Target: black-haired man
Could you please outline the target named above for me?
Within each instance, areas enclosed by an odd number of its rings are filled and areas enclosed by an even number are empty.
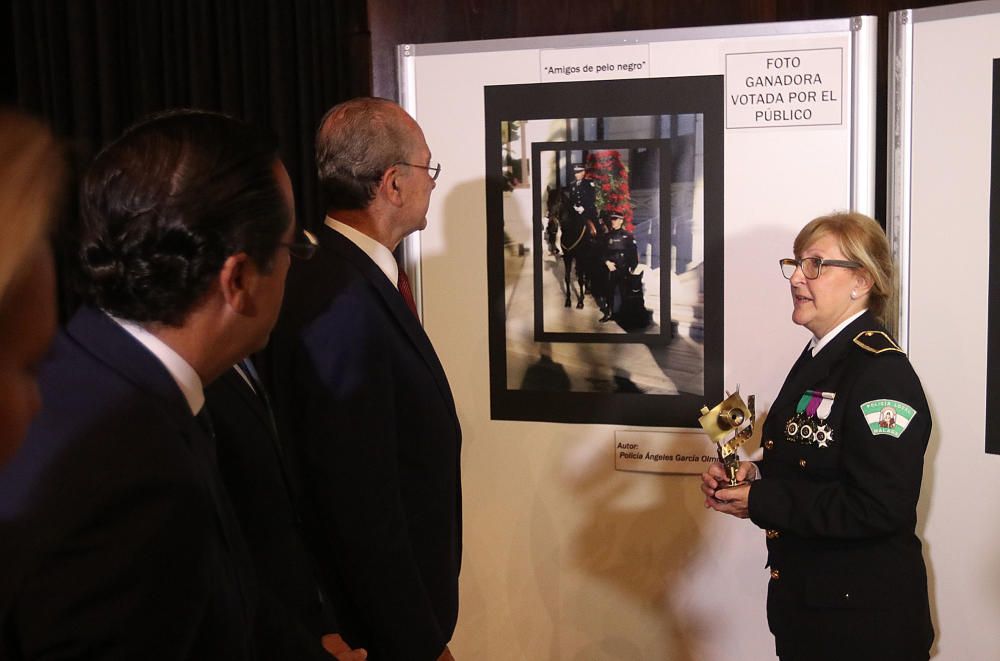
[[[281,303],[293,230],[292,188],[273,141],[235,119],[211,113],[180,110],[138,123],[100,153],[85,175],[81,189],[80,282],[84,304],[59,335],[39,375],[44,405],[21,451],[0,477],[0,556],[4,569],[0,585],[0,657],[7,659],[252,659],[256,586],[243,538],[217,471],[211,425],[202,417],[203,387],[266,342]]]

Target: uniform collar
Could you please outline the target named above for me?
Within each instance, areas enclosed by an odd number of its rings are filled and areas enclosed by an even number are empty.
[[[867,307],[857,313],[846,319],[826,334],[821,338],[813,337],[810,342],[810,347],[812,356],[816,356],[826,346],[841,332],[849,325],[867,311]]]

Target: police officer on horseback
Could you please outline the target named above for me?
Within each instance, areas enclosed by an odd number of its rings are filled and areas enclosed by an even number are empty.
[[[589,229],[594,230],[594,224],[597,220],[596,197],[596,186],[593,180],[586,177],[586,169],[582,163],[573,163],[573,169],[575,180],[569,185],[569,196],[573,212],[586,224],[589,224]]]

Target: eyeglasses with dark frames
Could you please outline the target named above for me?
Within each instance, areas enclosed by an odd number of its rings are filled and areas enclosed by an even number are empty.
[[[822,273],[823,266],[829,266],[854,269],[863,267],[862,263],[847,260],[825,259],[817,257],[807,257],[799,259],[786,258],[778,261],[781,268],[782,274],[786,279],[791,279],[797,268],[801,268],[803,275],[808,279],[812,280],[818,278]]]
[[[427,170],[432,180],[436,181],[441,171],[441,164],[438,162],[433,162],[427,165],[422,165],[406,162],[397,162],[393,165],[405,165],[419,168]]]
[[[288,248],[290,254],[293,258],[305,261],[311,259],[315,254],[319,246],[318,241],[312,233],[306,230],[301,230],[302,241],[282,242],[278,245]]]

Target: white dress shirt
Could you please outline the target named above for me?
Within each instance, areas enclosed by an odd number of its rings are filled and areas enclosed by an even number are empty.
[[[353,243],[370,257],[373,261],[386,276],[392,286],[398,288],[398,265],[391,251],[385,246],[374,239],[352,227],[331,217],[327,216],[324,221],[327,226],[336,231]]]
[[[120,319],[108,314],[108,316],[152,353],[168,372],[180,389],[193,415],[198,415],[205,403],[204,389],[199,375],[184,359],[165,343],[140,325],[132,321]]]

